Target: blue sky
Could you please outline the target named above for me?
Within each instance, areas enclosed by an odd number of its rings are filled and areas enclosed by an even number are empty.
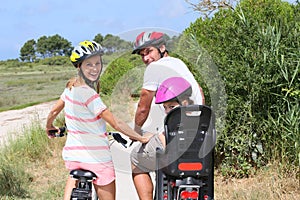
[[[2,29],[0,32],[0,60],[19,58],[20,49],[26,41],[32,39],[36,40],[42,36],[49,36],[58,34],[75,45],[82,40],[89,39],[93,39],[96,34],[100,33],[104,36],[107,34],[119,35],[122,33],[145,27],[159,27],[163,29],[169,29],[175,32],[180,33],[199,17],[199,14],[194,11],[184,0],[153,0],[149,1],[129,0],[74,0],[70,1],[66,0],[10,0],[1,2],[0,14]]]
[[[88,39],[93,39],[95,35],[99,33],[103,35],[110,34],[122,36],[126,33],[130,32],[133,39],[132,30],[141,30],[146,27],[158,27],[164,30],[169,30],[174,33],[180,33],[199,17],[199,13],[195,12],[184,0],[153,0],[149,1],[131,0],[30,0],[6,0],[1,3],[0,14],[2,29],[0,32],[0,60],[14,59],[19,57],[20,48],[30,39],[36,40],[42,36],[50,36],[58,34],[69,41],[74,45],[83,40]]]

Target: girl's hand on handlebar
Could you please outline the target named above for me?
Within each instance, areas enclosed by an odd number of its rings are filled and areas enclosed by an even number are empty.
[[[60,133],[60,129],[55,127],[50,127],[52,128],[46,128],[46,132],[49,139],[55,138],[57,133]]]

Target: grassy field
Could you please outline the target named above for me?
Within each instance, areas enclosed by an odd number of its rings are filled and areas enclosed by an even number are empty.
[[[18,109],[22,108],[39,103],[57,99],[62,92],[65,87],[67,80],[77,74],[76,70],[71,63],[66,66],[53,66],[41,65],[33,63],[25,63],[10,61],[12,62],[2,62],[1,60],[0,65],[0,112],[3,111],[13,109]],[[104,65],[103,72],[107,65],[114,59],[121,55],[117,54],[106,56],[104,54],[103,61]]]
[[[0,111],[22,108],[27,106],[32,105],[37,103],[46,102],[50,100],[57,99],[63,90],[67,81],[70,77],[74,76],[76,72],[74,68],[70,67],[54,66],[33,66],[35,67],[22,66],[14,68],[7,68],[6,66],[0,65],[0,90],[1,94],[0,99]]]
[[[1,148],[0,155],[0,199],[62,199],[64,184],[68,174],[64,166],[61,156],[61,152],[65,139],[55,140],[49,140],[45,137],[43,127],[38,126],[33,122],[32,128],[24,130],[24,136],[14,141],[7,147]],[[25,107],[39,102],[43,102],[58,98],[64,87],[67,80],[71,77],[75,75],[75,69],[70,66],[66,67],[56,66],[19,66],[17,67],[0,65],[0,89],[1,93],[0,102],[0,111]],[[286,170],[286,166],[282,163],[278,163],[276,161],[261,169],[256,171],[256,174],[248,178],[239,179],[223,177],[217,168],[215,171],[215,199],[257,200],[264,199],[300,199],[300,184],[299,180],[300,176],[298,168]],[[57,122],[62,124],[62,118]]]

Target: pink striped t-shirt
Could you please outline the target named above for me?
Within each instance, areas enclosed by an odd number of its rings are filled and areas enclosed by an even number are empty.
[[[67,161],[76,161],[86,163],[102,163],[111,166],[112,164],[112,157],[106,131],[106,122],[98,115],[107,108],[97,93],[93,89],[88,86],[81,86],[70,89],[66,88],[60,98],[65,102],[64,113],[65,111],[65,119],[68,131],[67,139],[62,153],[63,159]]]

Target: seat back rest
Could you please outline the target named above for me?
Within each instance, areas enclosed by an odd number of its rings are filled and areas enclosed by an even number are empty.
[[[212,111],[210,107],[203,105],[191,105],[187,106],[183,106],[173,109],[166,117],[164,122],[165,126],[166,144],[167,144],[165,153],[158,162],[163,163],[163,172],[168,175],[178,177],[185,177],[192,176],[194,177],[207,176],[213,167],[212,148],[212,133],[210,133],[212,129]]]

